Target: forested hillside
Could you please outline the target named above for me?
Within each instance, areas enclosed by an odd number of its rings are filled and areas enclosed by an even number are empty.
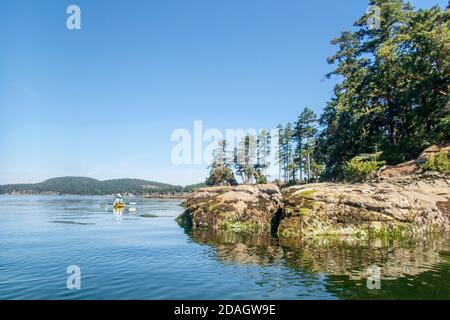
[[[136,195],[156,193],[170,193],[183,191],[183,187],[151,181],[135,179],[118,179],[102,181],[86,177],[61,177],[47,180],[43,182],[35,184],[24,184],[0,185],[0,193],[27,193],[31,194],[48,193],[73,194],[86,195],[100,195],[120,193],[131,193]]]

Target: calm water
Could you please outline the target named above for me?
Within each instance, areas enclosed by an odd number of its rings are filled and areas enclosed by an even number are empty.
[[[269,237],[244,236],[203,232],[192,233],[179,227],[174,219],[182,210],[177,201],[136,200],[136,212],[124,212],[121,216],[113,213],[106,205],[109,199],[104,197],[48,196],[0,196],[0,299],[353,299],[357,298],[370,299],[386,298],[393,299],[428,299],[433,298],[450,299],[450,241],[448,235],[417,241],[386,243],[350,243],[346,242],[304,243],[297,241],[282,241]],[[66,289],[66,267],[77,264],[81,269],[81,290]],[[367,267],[374,264],[381,268],[381,290],[367,289]]]

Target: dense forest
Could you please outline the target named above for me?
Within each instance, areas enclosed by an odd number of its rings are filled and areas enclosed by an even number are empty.
[[[255,136],[248,134],[231,152],[227,148],[227,141],[221,141],[213,155],[208,184],[236,184],[238,175],[242,183],[264,183],[267,179],[268,156],[275,151],[279,173],[277,179],[284,183],[294,183],[320,180],[340,180],[355,177],[365,177],[384,165],[393,165],[415,158],[425,148],[434,144],[442,144],[450,141],[450,5],[444,10],[436,5],[429,9],[416,10],[408,3],[402,0],[370,0],[369,4],[379,9],[379,28],[371,27],[372,12],[368,12],[355,22],[352,31],[345,31],[330,42],[337,47],[336,53],[327,59],[333,70],[326,77],[338,79],[333,95],[325,107],[323,114],[317,115],[309,108],[305,108],[294,122],[278,126],[278,135],[271,137],[265,129]],[[270,139],[277,139],[277,150],[270,150]],[[444,160],[443,166],[448,168],[448,156]]]
[[[43,182],[35,184],[24,184],[0,185],[0,194],[9,193],[22,193],[29,194],[52,193],[65,194],[88,195],[109,195],[118,193],[139,195],[148,194],[163,194],[185,192],[191,191],[194,186],[189,186],[183,187],[151,181],[135,179],[117,179],[101,181],[92,178],[82,177],[61,177],[47,180]]]

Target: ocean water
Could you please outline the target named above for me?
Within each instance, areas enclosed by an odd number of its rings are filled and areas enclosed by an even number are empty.
[[[242,235],[229,233],[195,232],[181,228],[174,219],[183,211],[178,200],[131,199],[137,211],[114,212],[108,204],[111,198],[88,196],[4,196],[0,197],[0,299],[450,299],[450,239],[448,234],[416,240],[383,242],[377,241],[367,242],[327,241],[311,243],[298,240],[282,240],[269,236]],[[66,272],[69,266],[78,266],[80,271],[80,289],[67,289],[67,279],[73,275]]]

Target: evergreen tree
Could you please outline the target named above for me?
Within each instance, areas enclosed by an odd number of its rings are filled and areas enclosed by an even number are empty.
[[[238,145],[234,150],[234,165],[236,172],[241,178],[244,184],[248,184],[253,183],[253,179],[255,174],[256,146],[256,137],[248,133],[238,144]]]
[[[267,181],[267,168],[270,166],[269,157],[271,153],[271,136],[268,130],[264,129],[260,131],[257,140],[257,163],[254,170],[258,173],[258,179],[260,183]]]
[[[325,178],[338,178],[342,176],[344,164],[352,158],[361,153],[373,152],[378,144],[382,152],[382,158],[390,164],[395,164],[416,157],[420,151],[430,144],[442,142],[450,139],[448,126],[450,118],[449,110],[444,107],[448,104],[450,79],[450,49],[449,10],[443,11],[437,6],[431,8],[415,11],[411,5],[401,0],[371,0],[369,4],[379,6],[381,14],[381,24],[379,29],[368,28],[369,14],[363,15],[355,24],[356,30],[352,32],[343,32],[340,37],[331,42],[340,47],[337,53],[329,58],[329,63],[336,65],[336,69],[327,76],[337,75],[344,79],[334,88],[334,97],[328,104],[320,120],[325,129],[320,135],[321,153],[325,154],[326,169]]]
[[[206,180],[206,185],[233,185],[237,184],[234,174],[228,162],[227,151],[227,144],[226,140],[219,140],[217,146],[213,152],[213,159],[211,165],[209,166],[210,170],[209,176]]]
[[[303,165],[305,162],[307,171],[308,180],[311,179],[311,160],[313,153],[315,145],[315,138],[317,134],[317,130],[316,125],[318,120],[316,115],[310,108],[305,108],[298,118],[295,127],[295,132],[293,136],[295,140],[296,144],[296,154],[295,158],[294,158],[300,173],[300,181],[304,180],[303,179]]]

